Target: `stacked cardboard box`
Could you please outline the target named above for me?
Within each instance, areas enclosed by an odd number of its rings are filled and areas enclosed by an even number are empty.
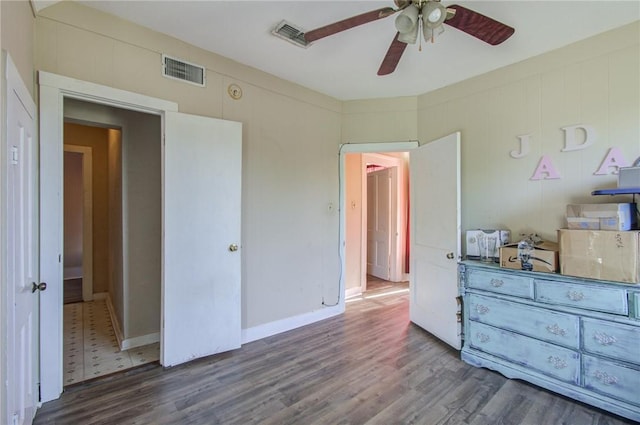
[[[637,225],[636,203],[605,203],[603,204],[571,204],[567,205],[566,212],[567,225],[568,229],[577,230],[610,230],[614,231],[629,230],[635,229]]]
[[[574,276],[631,283],[640,283],[640,263],[639,254],[640,232],[632,230],[637,228],[637,211],[635,203],[606,203],[604,204],[573,204],[567,205],[567,229],[562,229],[558,231],[560,270],[562,274]]]
[[[639,255],[640,251],[640,231],[613,231],[560,229],[558,235],[560,254],[560,264],[561,274],[582,277],[632,283],[640,283]]]

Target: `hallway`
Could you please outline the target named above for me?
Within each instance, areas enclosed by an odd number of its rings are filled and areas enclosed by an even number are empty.
[[[106,303],[104,299],[97,299],[90,302],[73,303],[64,305],[64,339],[63,360],[64,386],[74,384],[98,377],[121,371],[145,364],[158,361],[159,357],[159,343],[152,344],[123,351],[120,351],[115,335]]]

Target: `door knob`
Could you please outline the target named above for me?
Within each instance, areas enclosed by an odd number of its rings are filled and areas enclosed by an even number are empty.
[[[450,252],[446,254],[446,258],[449,259],[454,259],[454,257],[455,257],[453,252]]]
[[[44,282],[37,284],[34,282],[32,282],[32,293],[35,293],[37,290],[42,291],[46,290],[47,286],[48,285]]]
[[[234,252],[238,250],[238,245],[236,244],[230,244],[229,246],[229,250],[230,252]]]

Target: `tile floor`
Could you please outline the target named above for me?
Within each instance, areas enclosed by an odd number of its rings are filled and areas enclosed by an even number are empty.
[[[113,329],[105,300],[95,300],[90,302],[74,303],[64,305],[64,386],[131,368],[140,365],[159,360],[159,343],[120,351]]]

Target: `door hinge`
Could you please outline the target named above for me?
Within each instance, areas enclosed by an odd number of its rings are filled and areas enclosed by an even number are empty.
[[[38,383],[38,401],[40,402],[42,401],[41,390],[41,385],[42,384]]]
[[[58,258],[58,262],[61,263],[61,254],[59,254]]]

